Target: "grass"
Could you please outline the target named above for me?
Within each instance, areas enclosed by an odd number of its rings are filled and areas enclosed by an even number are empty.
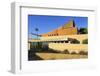
[[[62,51],[64,52],[59,52],[55,50],[50,49],[46,51],[45,49],[44,52],[41,48],[41,50],[36,49],[38,50],[34,49],[36,50],[33,49],[31,50],[29,50],[28,53],[28,59],[29,61],[36,60],[51,60],[64,59],[75,59],[88,58],[88,53],[83,52],[85,51],[80,51],[79,53],[73,52],[71,53],[67,50]]]
[[[84,58],[88,58],[88,55],[84,55],[74,54],[67,54],[55,53],[36,53],[36,55],[44,60],[50,60],[63,59],[77,59]]]

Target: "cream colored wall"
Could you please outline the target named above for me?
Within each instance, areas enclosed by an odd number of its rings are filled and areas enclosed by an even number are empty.
[[[82,51],[87,51],[88,49],[88,48],[87,44],[77,44],[63,43],[49,43],[48,45],[50,46],[48,47],[56,50],[61,50],[62,51],[66,49],[68,49],[71,53],[73,51],[77,52]],[[56,40],[64,40],[62,39],[66,40],[65,39],[67,40],[67,38],[74,38],[78,40],[82,43],[82,42],[84,39],[88,39],[88,35],[86,34],[81,34],[77,35],[72,35],[58,36],[45,37],[41,37],[40,40],[30,40],[30,42],[39,42],[53,40],[51,41]],[[30,47],[30,45],[28,46]],[[31,48],[29,48],[29,49],[30,49]]]
[[[73,44],[61,43],[49,43],[48,46],[49,44],[49,48],[60,51],[65,51],[63,50],[68,49],[70,53],[74,51],[74,52],[78,53],[80,51],[88,51],[88,45],[86,44]]]
[[[77,35],[69,35],[57,36],[44,37],[40,37],[40,40],[36,40],[32,39],[33,40],[27,40],[30,42],[37,42],[50,41],[51,40],[52,41],[56,40],[54,41],[59,40],[67,40],[69,38],[74,38],[80,41],[81,43],[84,39],[88,39],[88,35],[86,34],[79,34]]]
[[[54,39],[58,40],[70,38],[74,38],[80,41],[81,43],[84,39],[88,39],[88,35],[86,34],[80,34],[76,35],[70,35],[58,36],[45,37],[42,37],[39,39],[43,40],[45,40],[52,39],[50,40]]]
[[[88,39],[88,34],[80,34],[76,35],[67,35],[68,38],[74,38],[78,40],[82,43],[82,42],[84,39]]]

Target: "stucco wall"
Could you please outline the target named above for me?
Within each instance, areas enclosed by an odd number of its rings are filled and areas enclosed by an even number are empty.
[[[70,53],[74,51],[74,52],[78,53],[80,51],[88,51],[88,45],[86,44],[72,44],[60,43],[49,43],[48,46],[49,44],[49,48],[60,51],[64,51],[65,49],[69,50]]]
[[[61,28],[53,31],[51,32],[49,32],[45,34],[40,35],[43,37],[48,36],[57,36],[61,35],[59,36],[64,35],[73,35],[78,33],[77,28],[71,27],[66,29]]]
[[[56,39],[57,40],[62,39],[73,38],[79,40],[82,44],[82,42],[84,39],[88,39],[88,35],[86,34],[80,34],[76,35],[70,35],[58,36],[53,36],[45,37],[41,37],[41,40],[47,40],[50,39],[48,40],[53,39],[55,40]]]

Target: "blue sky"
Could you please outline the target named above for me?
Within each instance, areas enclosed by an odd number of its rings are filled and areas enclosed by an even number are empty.
[[[84,17],[74,16],[57,16],[43,15],[28,15],[28,31],[29,37],[34,37],[30,35],[32,34],[30,33],[37,33],[35,30],[35,28],[38,28],[39,29],[38,34],[43,34],[51,31],[62,26],[66,23],[71,20],[74,20],[75,22],[77,28],[78,26],[78,30],[79,29],[83,27],[87,27],[88,25],[88,17]]]

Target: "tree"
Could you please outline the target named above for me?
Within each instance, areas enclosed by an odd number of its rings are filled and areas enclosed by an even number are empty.
[[[88,44],[88,39],[85,39],[81,42],[84,44]]]
[[[35,28],[35,31],[39,31],[39,29],[37,28]]]
[[[37,33],[37,40],[38,38],[38,33],[39,29],[37,28],[35,28],[35,30]]]
[[[88,33],[88,29],[86,28],[80,28],[79,33],[82,34],[87,34]]]

